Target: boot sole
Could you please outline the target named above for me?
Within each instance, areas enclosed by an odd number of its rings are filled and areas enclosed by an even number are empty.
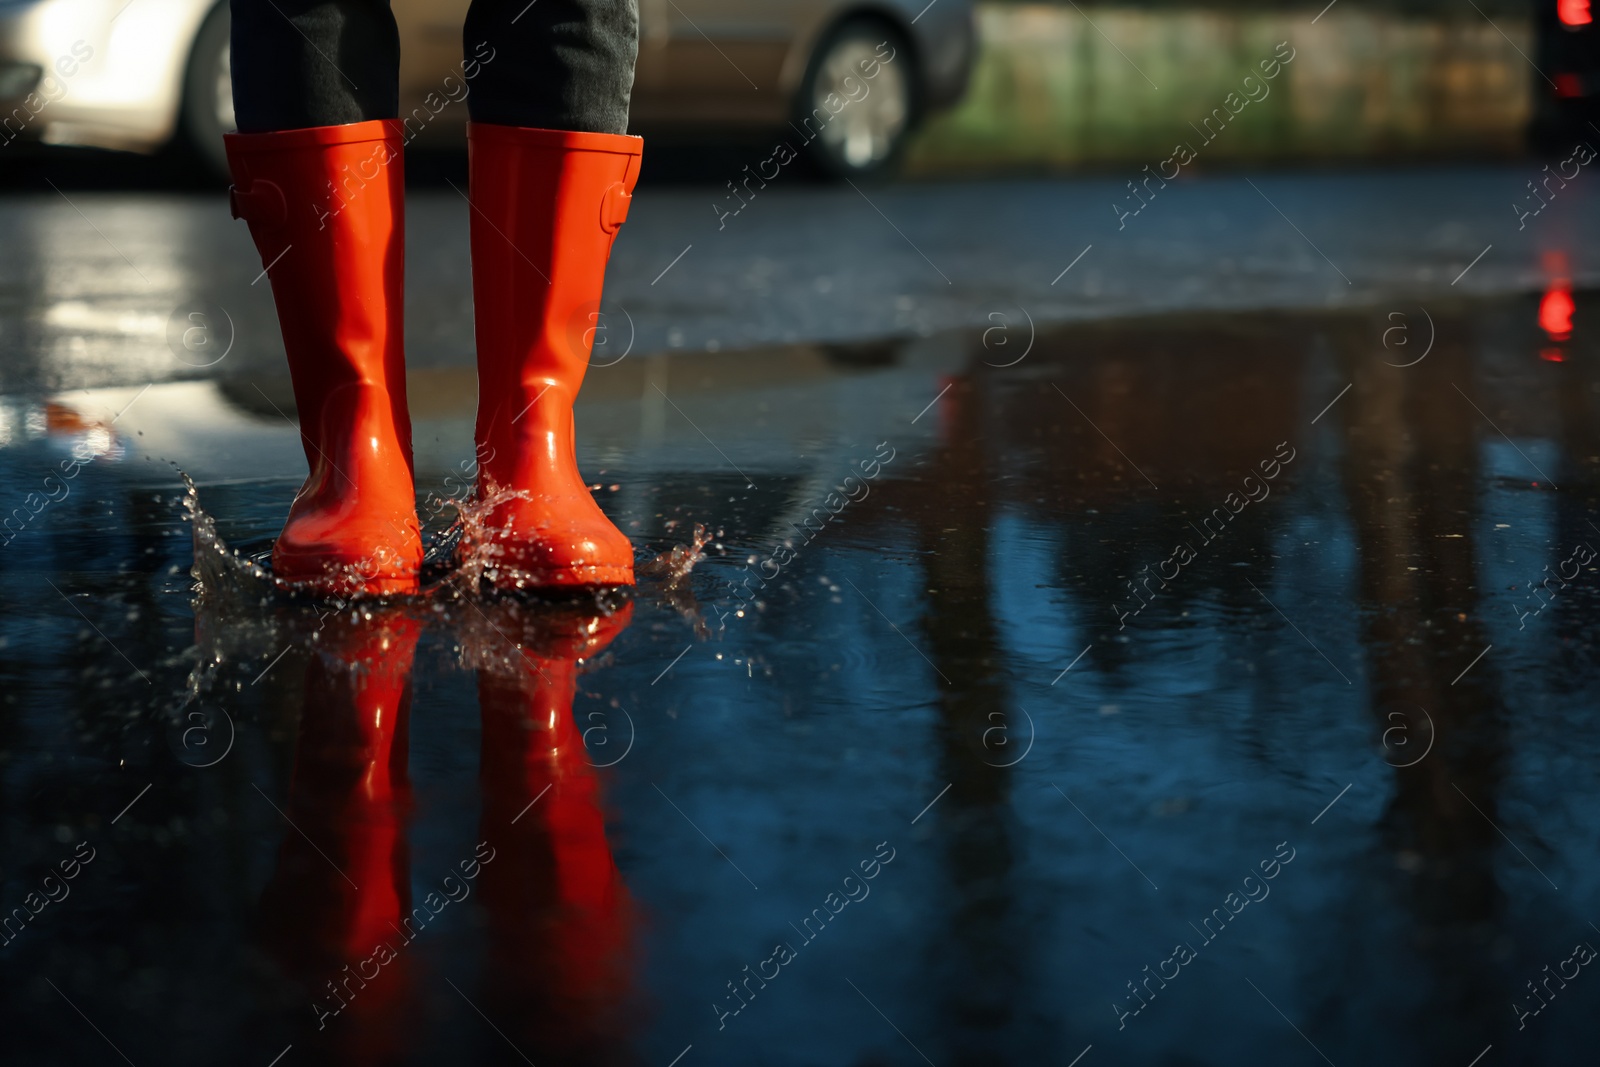
[[[280,559],[275,555],[272,562],[274,582],[280,589],[320,596],[389,596],[413,594],[419,590],[420,560],[415,567],[372,575],[340,573],[342,569],[357,566],[348,562],[321,560],[314,562]]]
[[[597,565],[573,568],[490,568],[485,570],[485,581],[497,589],[607,587],[632,586],[636,584],[632,566]]]

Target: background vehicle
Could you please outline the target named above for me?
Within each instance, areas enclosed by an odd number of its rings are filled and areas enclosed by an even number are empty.
[[[957,101],[966,86],[975,50],[972,10],[965,0],[771,0],[758,4],[728,0],[640,0],[641,38],[633,107],[635,130],[667,133],[778,129],[791,122],[807,133],[806,150],[823,171],[834,175],[869,174],[893,163],[922,116]],[[221,134],[234,125],[229,84],[228,6],[206,0],[0,0],[0,148],[20,137],[51,143],[153,152],[176,141],[222,172]],[[393,0],[402,40],[401,114],[420,147],[458,146],[466,116],[461,35],[467,0]]]

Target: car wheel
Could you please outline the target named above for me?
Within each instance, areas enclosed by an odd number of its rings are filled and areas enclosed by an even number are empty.
[[[827,176],[852,178],[870,176],[886,171],[898,161],[918,116],[918,90],[912,50],[901,33],[876,20],[852,20],[841,24],[825,37],[812,57],[796,100],[795,127],[808,137],[806,148],[814,164]]]
[[[228,2],[218,4],[205,19],[192,47],[185,80],[179,136],[185,148],[217,177],[226,178],[228,171],[222,135],[235,129],[231,83],[230,52],[230,31],[231,23]]]

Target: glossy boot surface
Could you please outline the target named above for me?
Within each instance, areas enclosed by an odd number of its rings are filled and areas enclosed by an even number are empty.
[[[394,594],[414,591],[423,551],[415,510],[410,425],[406,402],[402,332],[403,238],[402,127],[395,121],[379,120],[348,125],[226,136],[234,215],[247,221],[273,291],[289,365],[309,472],[273,550],[273,573],[282,584],[324,594]]]
[[[586,371],[596,330],[603,328],[599,310],[606,264],[614,236],[626,215],[639,165],[642,140],[631,136],[531,129],[472,122],[469,126],[473,284],[479,376],[479,407],[476,430],[480,499],[495,501],[482,528],[464,538],[463,549],[484,559],[486,577],[501,588],[633,584],[633,545],[600,510],[577,469],[572,405]]]

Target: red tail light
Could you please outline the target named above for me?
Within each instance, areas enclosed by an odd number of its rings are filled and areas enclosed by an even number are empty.
[[[1557,5],[1558,16],[1562,24],[1569,27],[1575,27],[1589,25],[1592,21],[1590,6],[1590,0],[1558,0]]]

